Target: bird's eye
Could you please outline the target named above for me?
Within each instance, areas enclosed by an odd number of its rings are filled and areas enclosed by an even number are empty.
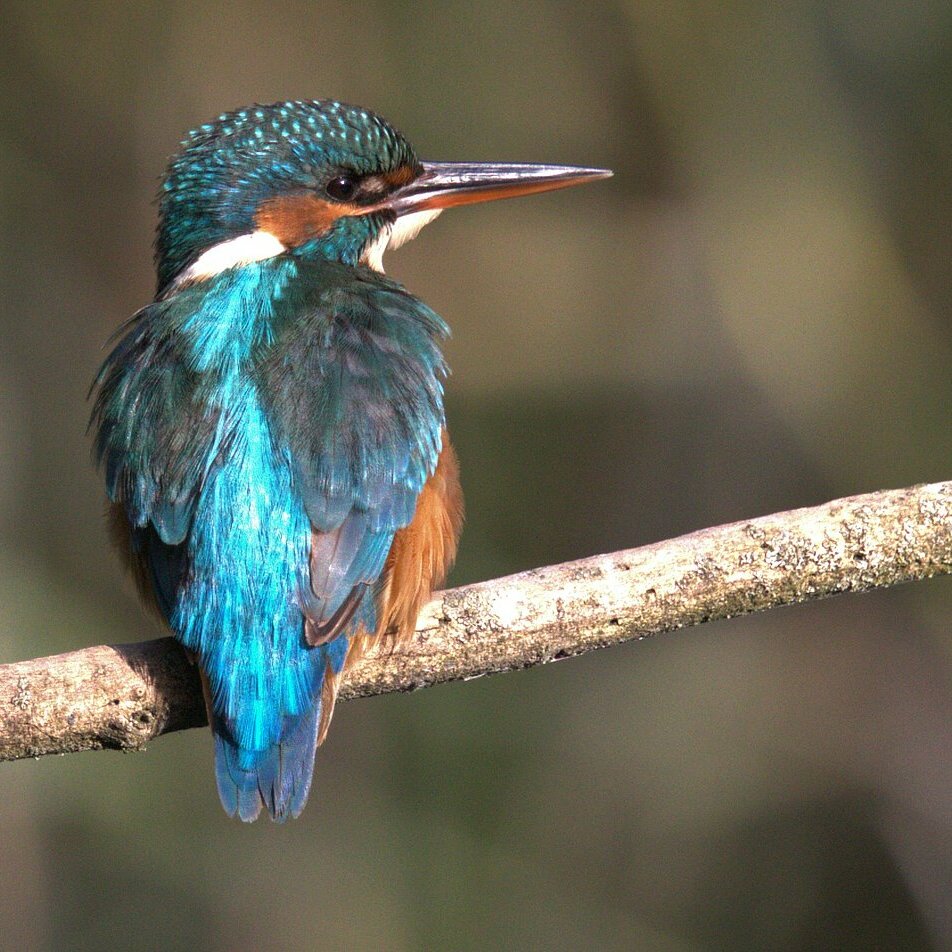
[[[346,175],[342,175],[333,179],[327,184],[326,189],[327,194],[333,199],[337,201],[348,201],[352,199],[357,189],[357,180],[354,176]]]

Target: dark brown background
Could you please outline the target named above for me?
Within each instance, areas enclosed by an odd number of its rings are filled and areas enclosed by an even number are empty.
[[[153,635],[105,542],[100,481],[89,464],[86,391],[111,330],[151,296],[152,198],[166,159],[186,129],[232,106],[291,97],[332,96],[370,106],[396,122],[426,158],[544,161],[612,166],[617,177],[585,189],[448,213],[387,267],[453,324],[449,412],[470,508],[456,583],[663,538],[696,528],[869,490],[950,477],[952,389],[952,7],[929,0],[776,4],[699,2],[355,3],[5,3],[0,32],[0,275],[0,662]],[[215,794],[208,733],[163,738],[146,755],[93,754],[0,767],[0,946],[56,949],[254,949],[589,948],[626,950],[952,948],[952,794],[951,587],[947,580],[720,624],[520,674],[343,706],[320,760],[307,815],[284,828],[226,822]]]

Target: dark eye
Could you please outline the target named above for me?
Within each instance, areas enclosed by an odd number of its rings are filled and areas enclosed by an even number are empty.
[[[358,182],[356,177],[349,175],[342,175],[333,179],[327,184],[326,189],[327,194],[333,199],[339,201],[347,201],[352,199],[357,189]]]

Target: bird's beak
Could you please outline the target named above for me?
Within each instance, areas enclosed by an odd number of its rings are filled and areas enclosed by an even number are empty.
[[[610,170],[594,168],[533,164],[426,162],[422,164],[422,173],[411,182],[389,195],[383,206],[401,216],[418,212],[525,195],[572,186],[613,175]]]

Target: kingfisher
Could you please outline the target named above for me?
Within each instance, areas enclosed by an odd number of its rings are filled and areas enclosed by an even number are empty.
[[[309,795],[316,749],[326,737],[343,673],[378,640],[400,645],[413,635],[418,612],[453,563],[464,516],[457,461],[447,433],[443,401],[445,321],[383,272],[383,252],[410,239],[448,207],[566,187],[612,174],[607,170],[566,166],[422,161],[396,128],[369,110],[327,99],[257,105],[229,112],[189,133],[171,160],[159,194],[155,298],[122,326],[93,386],[94,453],[105,474],[112,534],[140,590],[199,668],[214,742],[218,793],[226,813],[252,822],[263,808],[277,821],[299,816]]]

